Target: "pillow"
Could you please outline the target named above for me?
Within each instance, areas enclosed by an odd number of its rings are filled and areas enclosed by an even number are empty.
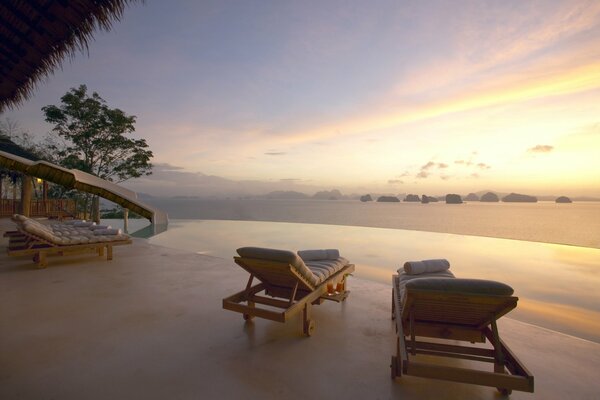
[[[93,231],[93,234],[96,235],[119,235],[122,233],[121,229],[110,228],[106,228],[104,229],[98,229]]]
[[[304,261],[332,260],[337,260],[340,256],[339,250],[335,249],[324,249],[320,250],[302,250],[298,251],[298,256]]]
[[[409,261],[404,264],[404,270],[407,274],[411,275],[415,275],[427,273],[439,272],[447,270],[450,268],[450,263],[445,259],[434,259],[430,260],[414,261]]]

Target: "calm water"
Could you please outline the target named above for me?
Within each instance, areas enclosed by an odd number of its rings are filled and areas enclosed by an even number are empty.
[[[356,266],[355,276],[390,284],[392,275],[405,261],[429,258],[448,258],[455,276],[497,280],[511,285],[520,299],[518,308],[509,314],[513,318],[594,341],[600,341],[600,249],[460,235],[391,229],[309,224],[239,221],[173,220],[167,231],[150,239],[151,243],[231,259],[235,254],[235,248],[243,246],[258,246],[287,249],[336,248]]]
[[[168,212],[170,218],[180,219],[236,220],[294,222],[402,229],[504,238],[600,248],[600,202],[583,202],[568,204],[558,204],[551,202],[527,203],[486,203],[472,202],[459,205],[448,205],[444,203],[421,204],[417,203],[362,203],[357,201],[279,200],[209,200],[187,199],[156,199],[147,201]]]
[[[509,315],[516,319],[600,343],[600,203],[557,204],[553,203],[519,204],[468,203],[464,205],[388,203],[362,203],[354,201],[240,200],[213,201],[171,200],[168,204],[155,203],[169,212],[171,220],[167,231],[150,238],[150,243],[231,259],[240,246],[260,246],[295,250],[313,248],[337,248],[356,265],[355,276],[390,284],[391,276],[404,261],[431,258],[446,258],[450,260],[453,272],[459,277],[499,280],[511,285],[520,299],[518,308]],[[130,220],[130,233],[148,224],[146,220]],[[106,220],[114,226],[120,226],[121,221]],[[260,222],[269,221],[316,222],[315,223]],[[553,244],[541,242],[566,243],[571,245]]]

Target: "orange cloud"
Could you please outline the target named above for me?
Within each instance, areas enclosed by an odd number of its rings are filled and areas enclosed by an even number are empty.
[[[376,112],[356,118],[346,119],[337,123],[324,125],[314,130],[292,133],[281,140],[288,143],[299,143],[367,132],[392,128],[407,123],[422,121],[454,113],[476,110],[482,108],[524,102],[536,99],[572,94],[593,89],[600,88],[600,61],[589,64],[539,76],[535,78],[529,76],[518,79],[511,77],[499,80],[493,85],[475,90],[467,94],[448,97],[441,101],[419,106],[405,106],[400,110],[386,113]]]

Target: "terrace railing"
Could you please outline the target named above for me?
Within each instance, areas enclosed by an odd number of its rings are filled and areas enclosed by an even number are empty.
[[[61,218],[68,217],[75,217],[77,213],[76,210],[75,201],[71,199],[50,199],[46,200],[32,200],[30,208],[30,216],[35,217]],[[20,200],[4,199],[0,199],[0,216],[3,217],[11,216],[16,213],[20,213]]]

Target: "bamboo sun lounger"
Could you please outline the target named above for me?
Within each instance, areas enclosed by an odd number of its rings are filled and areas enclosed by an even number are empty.
[[[14,216],[13,221],[18,225],[18,231],[8,231],[4,236],[9,238],[8,255],[13,256],[33,256],[33,261],[38,264],[39,269],[47,266],[47,255],[56,255],[78,254],[88,252],[94,252],[103,257],[105,249],[107,260],[113,260],[113,246],[132,244],[129,235],[118,233],[110,235],[100,235],[84,227],[74,227],[61,224],[45,225],[33,219],[21,216]]]
[[[246,288],[242,291],[223,299],[223,308],[241,313],[246,321],[251,320],[254,316],[284,323],[296,314],[302,312],[303,334],[311,336],[315,328],[315,322],[311,318],[312,304],[319,305],[325,300],[340,302],[345,300],[349,293],[346,287],[346,277],[354,271],[354,265],[350,263],[335,250],[310,250],[296,253],[290,251],[250,247],[245,247],[237,250],[239,257],[234,257],[234,262],[250,273]],[[337,288],[338,293],[328,294],[328,286]],[[252,286],[254,278],[261,282]],[[264,291],[266,296],[258,295]]]
[[[391,378],[408,375],[495,387],[504,395],[510,394],[513,390],[534,392],[534,377],[500,338],[496,321],[516,307],[518,298],[514,296],[512,287],[499,282],[470,279],[456,279],[449,270],[432,273],[425,273],[421,275],[411,275],[402,271],[392,279],[392,317],[395,321],[396,331],[396,350],[391,361]],[[450,357],[493,364],[493,372],[471,368],[463,368],[430,363],[436,357]],[[452,341],[472,342],[470,346],[460,345]],[[487,338],[492,347],[474,344],[485,343]],[[421,340],[422,336],[435,339],[427,341]]]

